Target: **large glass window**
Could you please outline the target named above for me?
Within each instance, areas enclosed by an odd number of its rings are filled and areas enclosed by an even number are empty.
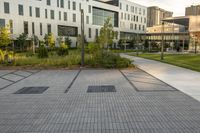
[[[73,27],[69,26],[58,25],[58,36],[68,36],[77,37],[78,33],[78,28],[77,27]]]
[[[4,13],[9,14],[10,13],[10,9],[9,4],[8,2],[4,2]]]
[[[93,24],[96,25],[103,25],[106,19],[110,17],[113,25],[114,27],[118,27],[118,13],[116,12],[111,11],[98,8],[94,7],[93,8]]]
[[[97,1],[101,2],[115,6],[119,6],[119,0],[94,0]]]

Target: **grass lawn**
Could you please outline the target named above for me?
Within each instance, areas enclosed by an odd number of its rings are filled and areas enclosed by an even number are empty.
[[[198,71],[200,72],[200,55],[190,54],[165,54],[164,56],[164,60],[162,61],[160,59],[160,54],[148,54],[144,53],[146,54],[139,54],[139,57],[155,60],[174,65],[186,68],[193,70]],[[135,54],[128,54],[131,55],[135,56]]]

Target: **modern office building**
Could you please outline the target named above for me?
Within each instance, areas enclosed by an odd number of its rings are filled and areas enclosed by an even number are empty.
[[[61,37],[69,36],[72,41],[72,46],[76,46],[77,42],[77,37],[81,32],[81,16],[80,9],[84,9],[85,27],[85,34],[87,41],[94,41],[96,37],[100,34],[100,29],[104,23],[104,20],[110,16],[114,27],[115,32],[117,33],[115,39],[116,44],[121,37],[129,39],[132,35],[146,33],[147,13],[147,8],[138,4],[131,2],[127,0],[0,0],[0,26],[10,25],[12,35],[14,40],[22,33],[28,34],[29,38],[33,35],[39,36],[39,39],[43,39],[45,34],[53,33],[56,38]]]
[[[148,7],[147,10],[147,27],[151,27],[157,25],[161,25],[162,21],[161,23],[162,19],[164,19],[168,17],[172,17],[173,13],[174,12],[167,11],[163,9],[156,6],[151,6],[153,7]]]
[[[190,7],[186,7],[185,12],[185,16],[198,15],[200,15],[200,5],[191,5]]]

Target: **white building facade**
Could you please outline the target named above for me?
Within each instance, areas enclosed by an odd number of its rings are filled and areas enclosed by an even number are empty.
[[[142,34],[146,32],[147,14],[147,8],[127,0],[64,0],[0,0],[0,27],[7,25],[10,25],[11,31],[14,39],[20,35],[18,34],[24,33],[28,34],[29,38],[33,35],[37,35],[41,41],[44,38],[45,34],[52,33],[56,38],[61,37],[69,36],[72,41],[72,46],[76,46],[77,42],[76,40],[78,35],[81,33],[81,18],[80,9],[84,9],[85,30],[85,34],[87,41],[94,41],[96,37],[99,33],[104,21],[107,17],[111,17],[114,28],[116,32],[115,42],[117,43],[120,38],[124,38],[129,39],[135,34]]]

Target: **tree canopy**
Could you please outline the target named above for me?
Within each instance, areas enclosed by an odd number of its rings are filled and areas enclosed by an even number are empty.
[[[4,47],[12,43],[12,41],[10,35],[10,31],[8,26],[0,28],[0,47]]]
[[[100,43],[102,48],[107,47],[108,49],[109,45],[111,45],[113,42],[113,38],[114,40],[115,33],[113,29],[113,26],[111,22],[111,18],[107,18],[105,21],[105,22],[102,28],[101,27],[100,34],[99,39],[98,39]]]

